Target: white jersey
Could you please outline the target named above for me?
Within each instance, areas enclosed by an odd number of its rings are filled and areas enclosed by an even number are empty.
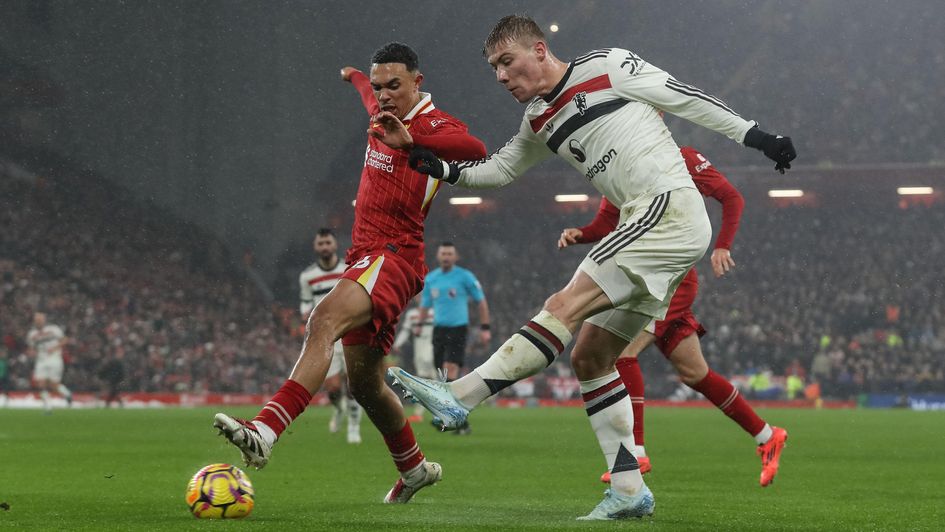
[[[669,191],[681,188],[695,188],[679,149],[660,115],[661,109],[723,134],[741,143],[746,133],[756,123],[742,119],[717,98],[676,80],[664,71],[646,62],[632,52],[614,47],[593,51],[573,60],[561,81],[548,95],[534,99],[527,107],[519,132],[502,148],[485,160],[459,163],[460,173],[456,184],[469,188],[491,188],[508,184],[538,162],[556,153],[583,174],[595,188],[615,205],[622,206]]]
[[[414,371],[417,376],[428,378],[436,378],[437,374],[434,366],[434,362],[432,338],[434,325],[433,320],[433,310],[429,308],[426,320],[420,323],[420,309],[415,307],[409,310],[405,315],[403,324],[395,340],[394,346],[399,349],[403,346],[411,335],[416,325],[420,324],[420,334],[414,337],[413,347],[414,363]]]
[[[28,332],[27,339],[27,343],[36,353],[37,364],[52,360],[62,360],[62,350],[61,343],[65,336],[61,328],[55,325],[48,324],[40,329],[33,328]]]
[[[406,312],[404,316],[403,324],[393,344],[395,348],[400,349],[412,335],[415,326],[419,323],[420,313],[419,308],[414,307]],[[427,319],[421,324],[420,333],[415,339],[415,348],[417,343],[432,343],[433,321],[433,310],[432,308],[427,311]]]
[[[299,276],[300,294],[300,312],[306,319],[313,309],[340,281],[347,265],[340,259],[334,268],[327,270],[323,269],[317,261],[306,268]]]

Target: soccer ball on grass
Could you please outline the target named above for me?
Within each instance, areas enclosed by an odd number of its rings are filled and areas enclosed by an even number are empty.
[[[211,464],[200,469],[191,479],[186,489],[186,502],[193,515],[198,518],[221,519],[242,518],[250,514],[254,505],[254,490],[249,479],[243,471],[236,467],[228,464]]]

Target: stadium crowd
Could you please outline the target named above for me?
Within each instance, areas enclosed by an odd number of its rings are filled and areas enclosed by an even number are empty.
[[[118,189],[89,178],[14,178],[11,165],[0,168],[0,196],[15,199],[0,214],[0,305],[1,358],[7,359],[10,387],[28,390],[32,363],[25,354],[25,339],[33,311],[44,310],[69,336],[65,382],[79,391],[101,389],[101,370],[108,361],[120,357],[125,367],[124,390],[149,391],[270,393],[289,370],[300,343],[296,301],[268,304],[241,266],[216,239],[154,207],[133,201]],[[694,310],[710,333],[702,340],[708,362],[717,372],[729,376],[768,372],[819,382],[824,396],[846,398],[865,392],[901,393],[945,390],[945,273],[928,257],[945,256],[945,208],[940,206],[884,209],[768,208],[748,205],[733,252],[738,267],[724,278],[714,279],[706,262],[700,263],[700,294]],[[544,295],[565,284],[586,250],[580,248],[558,251],[554,243],[561,228],[582,225],[593,216],[593,209],[549,213],[536,204],[511,212],[500,209],[464,212],[459,234],[455,224],[430,223],[427,241],[455,240],[464,264],[477,271],[493,309],[494,346],[471,348],[471,363],[476,364],[541,306]],[[643,357],[649,396],[669,396],[678,382],[669,366],[654,349]],[[567,367],[554,367],[545,374],[551,379],[567,374]]]
[[[114,187],[79,177],[68,179],[43,179],[24,173],[21,179],[12,178],[9,166],[0,180],[0,196],[13,199],[0,214],[0,273],[2,277],[0,327],[3,343],[1,356],[8,360],[11,387],[28,390],[33,363],[26,355],[25,339],[34,311],[47,311],[51,322],[61,326],[70,340],[66,350],[67,368],[64,380],[78,390],[98,390],[105,362],[117,357],[125,364],[123,390],[199,392],[204,390],[262,392],[272,383],[265,376],[287,373],[298,347],[293,335],[294,315],[268,305],[240,268],[233,266],[219,241],[151,206],[135,203]]]

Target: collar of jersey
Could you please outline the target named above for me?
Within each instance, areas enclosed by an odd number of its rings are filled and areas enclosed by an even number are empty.
[[[402,121],[409,121],[416,117],[417,115],[424,114],[431,111],[435,108],[432,102],[432,97],[430,93],[420,92],[421,98],[417,105],[409,112],[404,117]]]
[[[564,88],[568,81],[571,74],[573,70],[574,66],[573,62],[570,62],[567,70],[558,84],[554,87],[550,93],[541,98],[547,103],[550,103],[555,100]]]

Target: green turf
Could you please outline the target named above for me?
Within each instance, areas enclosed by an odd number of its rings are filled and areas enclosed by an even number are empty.
[[[11,507],[0,511],[0,528],[67,530],[384,530],[509,529],[782,530],[945,530],[945,413],[900,411],[829,411],[773,410],[760,412],[771,421],[789,428],[790,439],[776,484],[767,489],[758,488],[759,465],[751,439],[716,410],[657,408],[647,410],[648,448],[655,470],[646,479],[657,499],[654,518],[616,523],[578,523],[573,518],[589,511],[601,498],[603,461],[582,409],[480,409],[472,415],[474,434],[468,437],[440,434],[427,425],[415,429],[426,455],[444,465],[444,480],[405,506],[382,506],[381,499],[397,476],[379,436],[366,421],[362,446],[347,446],[343,434],[327,434],[328,409],[316,408],[304,414],[278,444],[272,463],[263,471],[248,471],[257,491],[256,507],[249,519],[228,522],[200,521],[189,516],[182,495],[191,474],[207,463],[237,460],[236,452],[211,430],[212,409],[124,410],[63,410],[46,417],[38,411],[0,410],[0,500]],[[235,409],[235,414],[251,414],[253,410]]]

